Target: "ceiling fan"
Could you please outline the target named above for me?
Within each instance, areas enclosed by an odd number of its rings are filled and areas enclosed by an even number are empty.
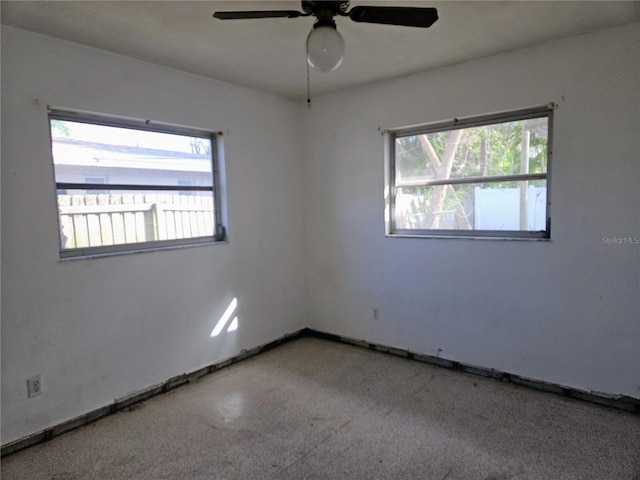
[[[334,16],[345,16],[357,22],[428,28],[438,19],[437,9],[433,8],[416,7],[356,6],[349,10],[349,1],[302,1],[301,3],[302,12],[294,10],[241,11],[215,12],[213,16],[218,19],[227,20],[255,19],[264,18],[292,18],[313,16],[317,19],[307,39],[307,58],[308,64],[318,70],[325,72],[334,70],[342,63],[344,56],[344,42],[336,27]]]

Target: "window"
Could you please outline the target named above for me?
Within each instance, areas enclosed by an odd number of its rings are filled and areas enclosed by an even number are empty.
[[[397,236],[520,238],[550,239],[549,194],[551,153],[552,105],[524,110],[460,119],[420,126],[401,128],[385,132],[387,167],[386,229],[388,235]]]
[[[178,185],[183,186],[190,186],[194,185],[194,180],[192,179],[187,179],[181,178],[183,179],[178,179]],[[180,193],[184,195],[189,195],[193,193],[192,191],[186,190],[180,190]]]
[[[221,220],[217,162],[218,136],[214,133],[141,121],[124,120],[68,111],[49,110],[52,154],[57,193],[61,258],[136,251],[166,247],[210,243],[225,239],[225,230]]]
[[[85,176],[84,181],[88,184],[106,184],[107,182],[106,177],[102,176]],[[91,192],[94,194],[104,194],[108,192],[105,190],[95,190]]]

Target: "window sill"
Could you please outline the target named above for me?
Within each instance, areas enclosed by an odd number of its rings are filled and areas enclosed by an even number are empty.
[[[457,235],[441,235],[419,234],[395,233],[386,233],[385,237],[389,238],[430,239],[476,240],[481,241],[487,240],[490,241],[513,241],[536,242],[551,242],[552,238],[542,237],[496,236],[475,236],[471,235],[467,236]]]
[[[67,262],[77,260],[88,260],[109,257],[138,254],[170,250],[187,249],[197,247],[201,247],[224,244],[228,244],[230,240],[227,239],[223,240],[218,240],[176,245],[168,245],[120,251],[100,252],[81,254],[70,256],[61,256],[59,259],[60,262]]]

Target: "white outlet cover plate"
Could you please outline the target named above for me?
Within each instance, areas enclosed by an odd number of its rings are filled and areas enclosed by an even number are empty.
[[[41,375],[37,375],[27,379],[28,397],[33,397],[41,394],[42,390]]]

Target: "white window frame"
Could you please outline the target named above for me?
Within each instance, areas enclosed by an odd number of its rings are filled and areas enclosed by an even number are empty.
[[[453,119],[445,121],[384,130],[385,174],[384,196],[385,200],[385,235],[389,237],[454,238],[489,239],[534,240],[551,240],[551,182],[553,139],[553,112],[556,105],[552,103],[547,105],[511,111]],[[515,230],[464,230],[442,229],[402,229],[396,227],[395,205],[396,201],[396,188],[400,187],[396,181],[395,143],[397,138],[416,135],[454,130],[544,117],[548,118],[547,159],[547,171],[543,173],[533,173],[493,176],[455,178],[420,182],[411,182],[411,186],[424,187],[428,186],[481,183],[546,179],[546,229],[537,231]]]
[[[205,138],[211,141],[212,186],[180,185],[116,184],[102,183],[77,183],[59,182],[54,173],[56,193],[61,190],[69,192],[76,190],[85,191],[94,189],[98,191],[162,191],[180,193],[184,192],[211,191],[213,196],[213,205],[214,235],[168,240],[160,240],[112,245],[72,248],[63,248],[62,239],[62,228],[58,211],[58,229],[60,241],[60,259],[80,258],[142,252],[163,249],[205,245],[219,243],[227,240],[226,211],[223,207],[222,189],[223,175],[222,169],[223,159],[222,132],[217,132],[150,121],[118,117],[49,107],[48,112],[49,131],[51,136],[51,120],[59,120],[130,129]]]

